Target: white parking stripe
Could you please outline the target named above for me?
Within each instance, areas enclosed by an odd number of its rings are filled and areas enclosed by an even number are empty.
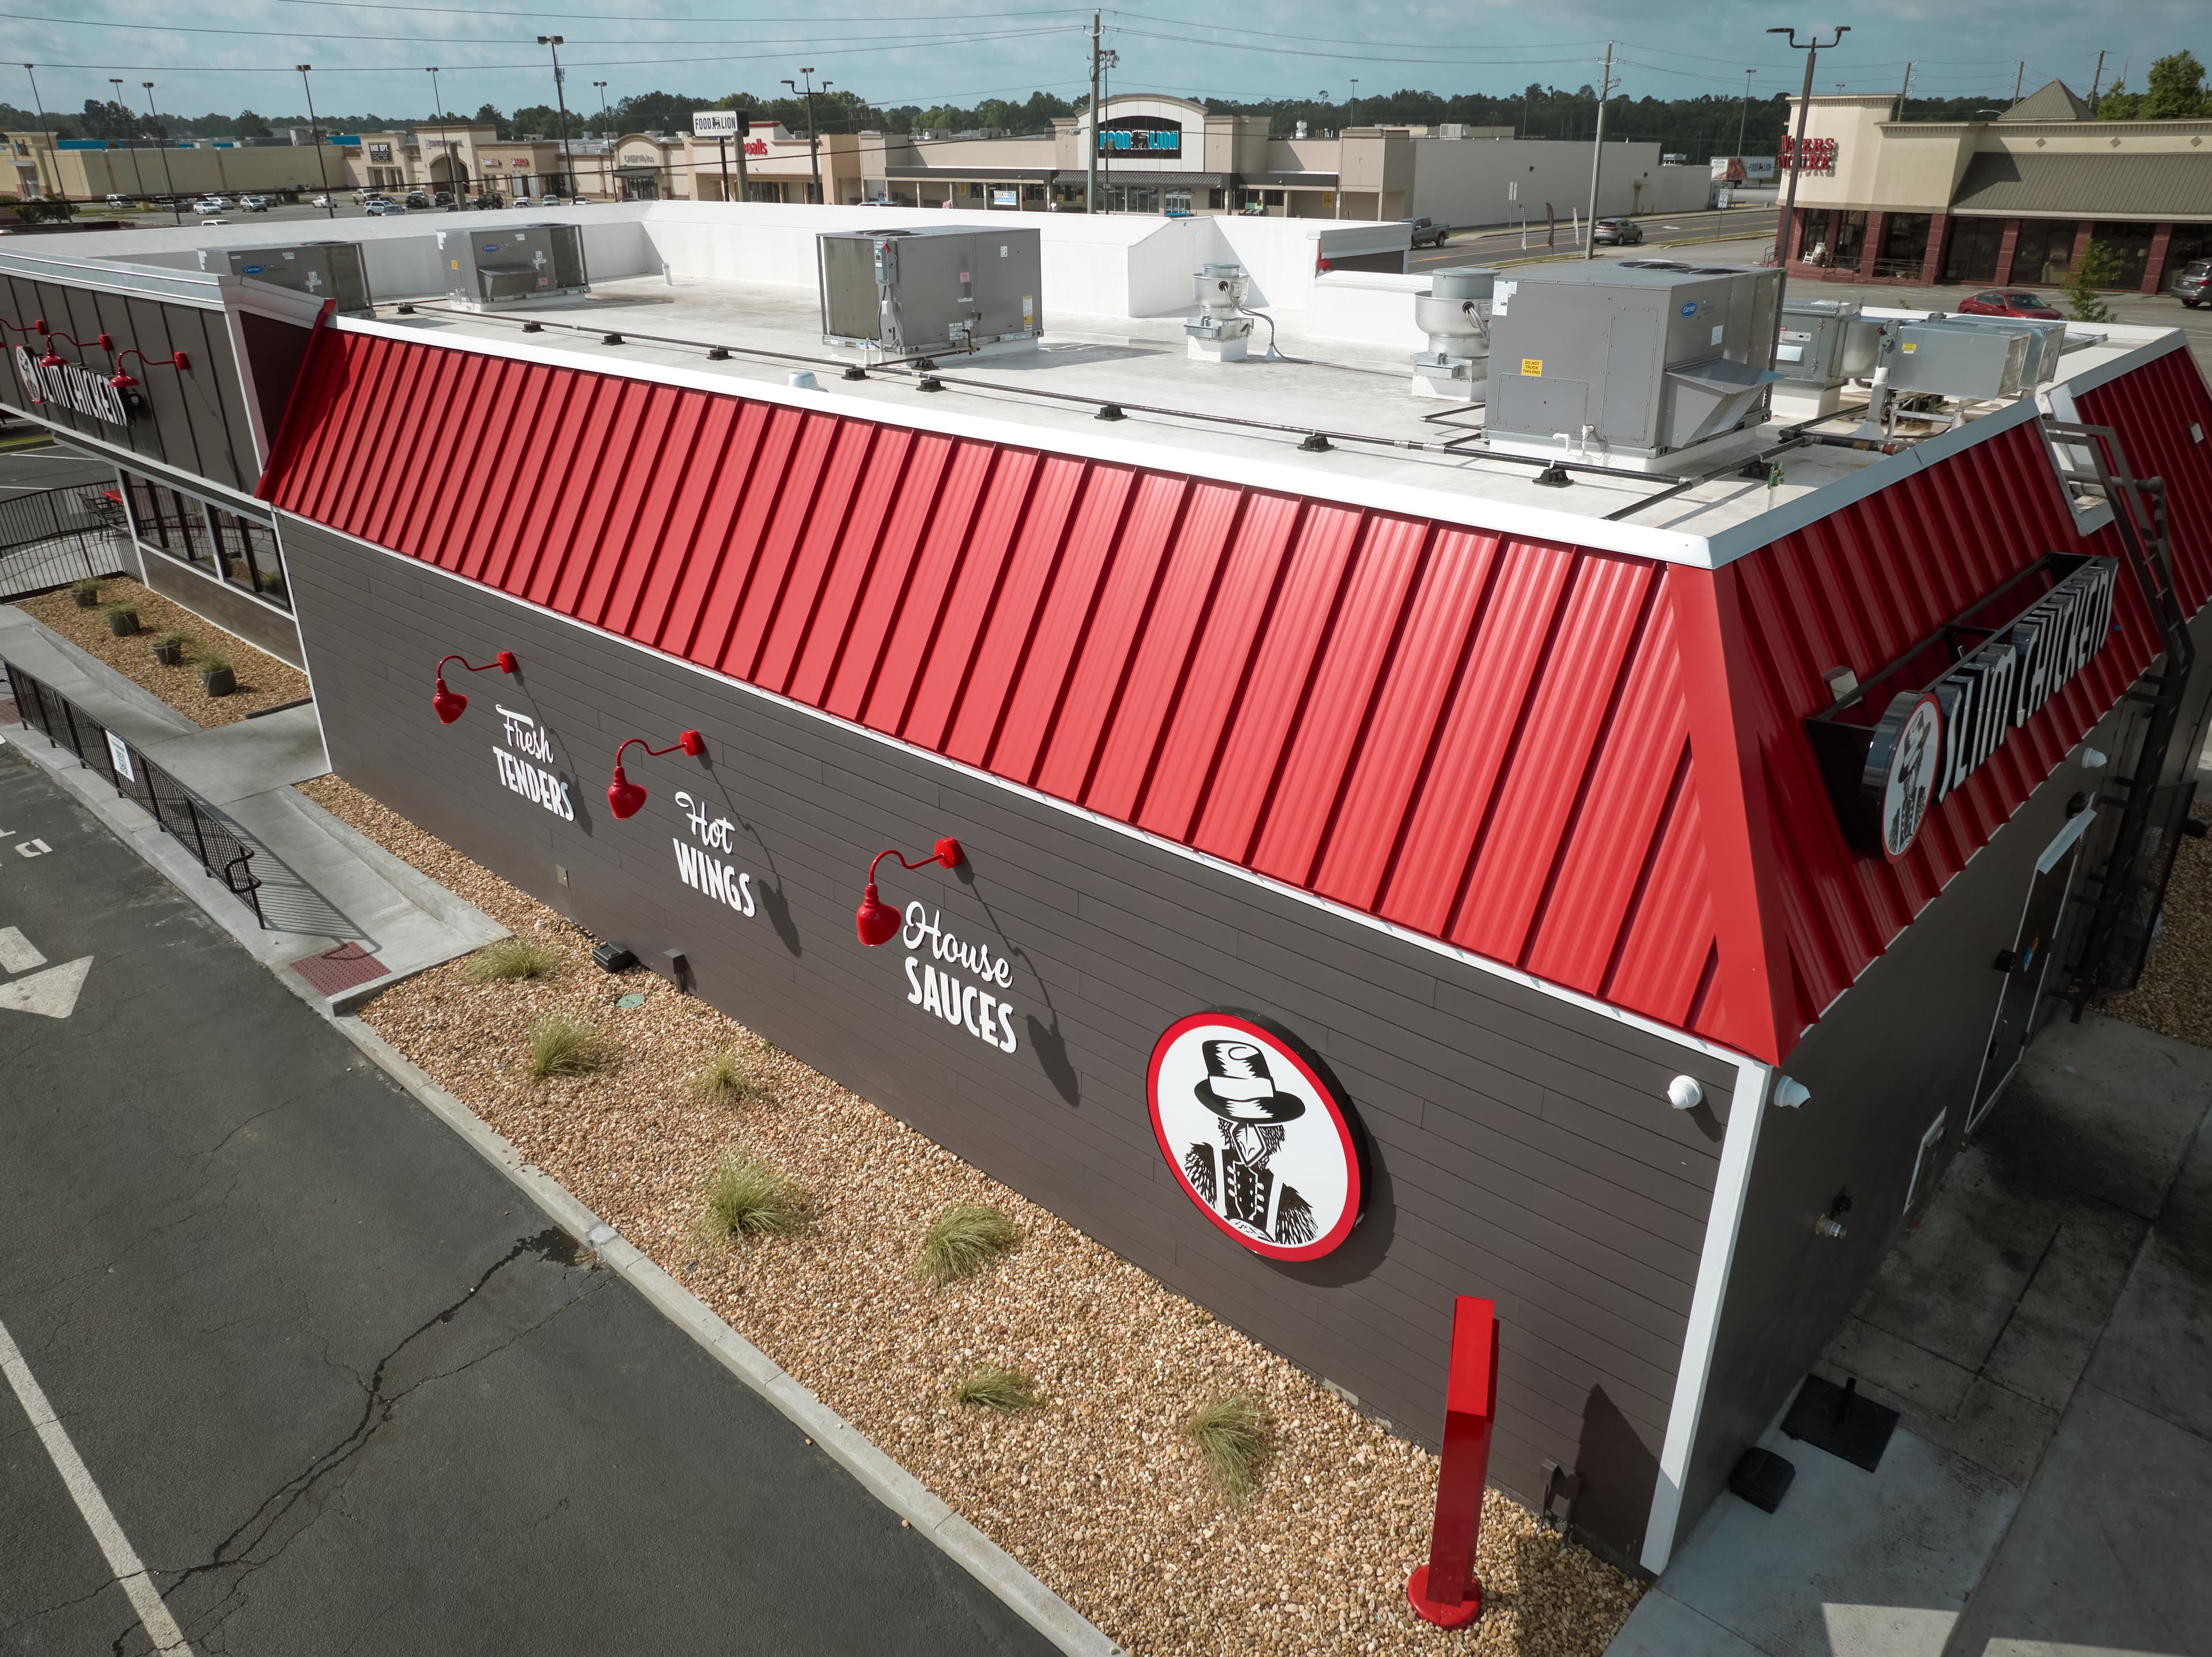
[[[0,1371],[3,1371],[125,1592],[158,1651],[192,1657],[191,1649],[88,1471],[4,1325],[0,1323]]]
[[[12,926],[0,927],[0,969],[9,973],[22,972],[46,964],[47,958],[30,943],[20,929]]]

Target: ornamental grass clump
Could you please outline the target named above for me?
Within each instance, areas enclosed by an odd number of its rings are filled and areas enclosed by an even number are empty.
[[[532,1026],[529,1038],[528,1072],[534,1080],[587,1075],[606,1068],[615,1061],[615,1049],[593,1026],[564,1012],[554,1012],[544,1014]]]
[[[1217,1398],[1194,1409],[1183,1424],[1184,1435],[1195,1446],[1218,1490],[1233,1501],[1242,1502],[1252,1495],[1273,1451],[1275,1421],[1271,1412],[1255,1397],[1240,1392]]]
[[[775,1096],[732,1051],[720,1051],[711,1056],[691,1073],[688,1084],[694,1095],[711,1104],[733,1108],[746,1105],[775,1102]]]
[[[562,965],[559,953],[550,947],[512,935],[495,941],[474,952],[463,972],[473,982],[545,979],[556,976]]]
[[[806,1228],[811,1218],[808,1193],[796,1181],[759,1159],[740,1151],[725,1155],[708,1181],[703,1228],[713,1239],[744,1241],[755,1237],[794,1234]]]
[[[995,1209],[978,1204],[957,1204],[944,1211],[932,1225],[922,1243],[915,1267],[915,1275],[937,1288],[977,1273],[1018,1245],[1021,1234],[1012,1222]]]
[[[982,1366],[955,1385],[951,1394],[957,1402],[1011,1414],[1037,1407],[1042,1402],[1030,1377],[1019,1370],[995,1366]]]

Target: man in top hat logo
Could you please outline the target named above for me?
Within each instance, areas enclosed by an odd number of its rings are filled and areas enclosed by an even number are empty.
[[[1279,1179],[1267,1167],[1285,1142],[1285,1124],[1304,1115],[1305,1105],[1293,1095],[1277,1091],[1262,1050],[1250,1042],[1214,1039],[1200,1045],[1207,1075],[1194,1090],[1200,1102],[1218,1118],[1218,1147],[1203,1142],[1189,1145],[1183,1158],[1184,1171],[1205,1201],[1237,1228],[1278,1244],[1308,1244],[1318,1234],[1312,1207],[1296,1188]]]

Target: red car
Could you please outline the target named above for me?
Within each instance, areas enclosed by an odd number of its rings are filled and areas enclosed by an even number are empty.
[[[2032,291],[1993,289],[1979,293],[1959,302],[1955,309],[1961,314],[1990,315],[2044,320],[2063,320],[2062,313],[2051,306],[2042,296]]]

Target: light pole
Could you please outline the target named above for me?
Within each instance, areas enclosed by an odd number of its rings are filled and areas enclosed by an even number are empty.
[[[323,188],[322,193],[327,217],[335,220],[335,205],[327,174],[327,166],[317,119],[312,100],[312,88],[308,78],[313,65],[302,63],[295,67],[301,76],[311,121],[311,137],[317,154],[319,174]]]
[[[814,70],[811,66],[803,66],[800,72],[805,82],[804,91],[807,118],[812,198],[815,203],[821,204],[823,199],[818,161],[818,141],[817,134],[813,99],[815,90],[810,78]],[[789,78],[781,82],[797,93],[802,92],[800,86]],[[821,90],[826,92],[834,82],[825,82]]]
[[[1589,204],[1589,214],[1585,234],[1584,256],[1586,260],[1595,259],[1595,232],[1602,154],[1602,142],[1606,112],[1611,88],[1610,63],[1613,47],[1608,41],[1598,94],[1598,105]]]
[[[43,110],[42,101],[36,84],[33,64],[27,63],[23,65],[29,79],[40,122],[41,131],[47,136],[49,143],[49,159],[52,166],[55,182],[55,191],[66,206],[68,200],[66,191],[63,188],[58,163],[58,147]],[[43,193],[44,185],[42,180],[41,188]]]
[[[562,130],[561,133],[565,185],[572,200],[576,193],[573,164],[569,146],[562,70],[558,64],[557,47],[565,41],[562,35],[538,36],[538,44],[547,45],[551,54],[554,77]]]
[[[463,179],[455,175],[459,170],[454,157],[454,149],[448,131],[437,78],[441,70],[437,67],[430,67],[426,70],[433,81],[434,113],[448,169],[448,183],[453,195],[448,205],[448,211],[462,211]],[[434,202],[436,187],[434,170],[431,180]]]
[[[1348,127],[1357,125],[1357,88],[1358,82],[1358,77],[1349,77],[1350,91],[1348,104],[1348,117],[1346,124]]]
[[[602,105],[602,122],[599,135],[599,141],[606,146],[602,160],[601,180],[602,186],[611,198],[611,176],[614,154],[611,128],[611,118],[606,96],[607,81],[596,81],[592,83],[600,95]]]
[[[1101,145],[1100,107],[1100,14],[1094,10],[1091,42],[1091,80],[1088,113],[1091,138],[1085,160],[1085,211],[1088,216],[1097,211],[1097,165]]]
[[[109,77],[110,84],[116,89],[111,102],[128,116],[128,106],[124,102],[123,91],[124,82],[121,77]],[[137,194],[142,200],[145,196],[143,175],[135,143],[126,138],[125,142],[131,144],[134,177],[137,184]]]
[[[149,94],[149,114],[152,118],[154,139],[161,148],[165,183],[170,198],[174,222],[181,224],[181,212],[167,156],[167,147],[162,139],[161,119],[154,98],[155,83],[149,81],[141,83]]]
[[[1753,79],[1755,70],[1747,69],[1746,72],[1747,83],[1742,108],[1740,117],[1739,141],[1735,149],[1735,155],[1740,160],[1743,154],[1747,134],[1748,106],[1752,90]]]
[[[1785,35],[1789,47],[1806,52],[1806,66],[1791,153],[1789,185],[1784,206],[1778,222],[1775,255],[1778,275],[1770,362],[1778,346],[1783,324],[1783,307],[1787,280],[1787,253],[1798,183],[1804,157],[1804,141],[1818,51],[1835,48],[1850,26],[1833,26],[1834,36],[1823,48],[1815,34],[1805,43],[1797,42],[1794,28],[1777,27],[1765,32]]]

